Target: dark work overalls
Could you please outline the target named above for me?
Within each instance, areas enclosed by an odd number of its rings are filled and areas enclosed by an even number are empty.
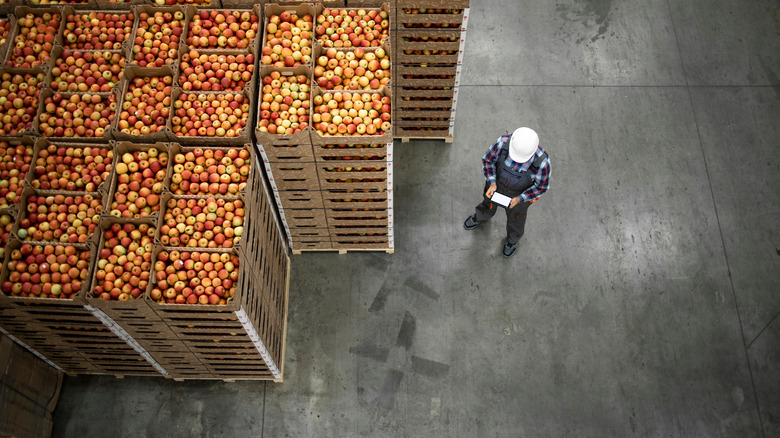
[[[504,144],[496,163],[496,176],[497,192],[512,198],[517,197],[533,185],[532,173],[537,170],[545,156],[537,157],[529,168],[527,172],[516,171],[509,167],[505,163],[508,153],[509,139]],[[505,208],[507,217],[507,243],[513,244],[517,243],[524,233],[524,228],[526,221],[527,211],[531,203],[527,202],[520,202],[513,208]],[[493,202],[484,195],[491,184],[487,181],[483,193],[483,201],[477,206],[475,215],[477,222],[487,221],[495,215],[497,209],[503,206]]]

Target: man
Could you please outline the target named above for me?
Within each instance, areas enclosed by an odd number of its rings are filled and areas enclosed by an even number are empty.
[[[549,189],[550,163],[548,155],[539,144],[539,137],[535,131],[526,127],[520,127],[512,133],[500,137],[489,148],[482,159],[484,176],[486,180],[484,198],[476,208],[475,214],[468,217],[463,225],[468,231],[476,228],[479,224],[492,218],[499,206],[492,198],[496,192],[512,199],[506,208],[507,222],[507,238],[502,252],[505,257],[511,257],[516,251],[517,243],[524,233],[528,207]]]

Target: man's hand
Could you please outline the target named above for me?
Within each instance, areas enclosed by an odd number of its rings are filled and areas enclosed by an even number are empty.
[[[492,182],[485,194],[485,195],[489,200],[495,192],[497,188],[497,184]]]
[[[511,203],[510,201],[509,209],[511,209],[513,208],[521,202],[519,197],[514,197],[516,198],[512,198]]]

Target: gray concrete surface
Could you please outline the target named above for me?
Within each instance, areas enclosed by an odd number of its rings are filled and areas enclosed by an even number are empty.
[[[559,1],[473,0],[454,144],[421,141],[396,145],[396,253],[308,254],[293,257],[285,383],[176,383],[159,379],[87,377],[67,378],[55,416],[54,437],[630,437],[780,437],[780,79],[780,2],[773,0],[731,0]],[[519,125],[536,127],[553,163],[551,191],[530,209],[526,235],[513,259],[500,257],[505,230],[502,216],[468,233],[461,225],[478,201],[482,184],[479,159],[490,141]]]

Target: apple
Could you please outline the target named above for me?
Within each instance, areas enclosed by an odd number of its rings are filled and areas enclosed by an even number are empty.
[[[44,100],[44,107],[39,117],[39,131],[46,137],[64,137],[68,138],[89,137],[103,137],[105,129],[109,127],[115,116],[117,107],[115,94],[104,95],[83,93],[64,95],[60,93],[56,93]]]
[[[194,137],[222,137],[231,138],[239,136],[246,125],[250,110],[250,102],[241,94],[227,93],[223,94],[205,93],[181,93],[174,103],[174,113],[171,119],[172,129],[175,135],[179,137],[185,136]]]
[[[180,56],[178,51],[184,29],[185,15],[183,11],[167,12],[156,11],[152,14],[145,12],[139,13],[137,30],[134,36],[132,52],[133,62],[142,67],[160,67],[168,63],[176,62]]]
[[[45,241],[57,241],[61,243],[85,243],[94,233],[98,225],[102,208],[102,197],[89,194],[73,196],[58,194],[46,196],[29,195],[22,205],[22,213],[17,232],[17,236],[22,240]]]
[[[317,64],[314,69],[314,78],[320,88],[331,90],[379,90],[390,82],[390,57],[383,47],[365,49],[361,48],[345,49],[327,48],[317,59]]]
[[[5,141],[0,141],[0,208],[7,208],[12,206],[20,201],[21,194],[24,188],[24,180],[32,164],[34,152],[32,145],[12,145]]]
[[[180,66],[179,84],[184,91],[241,91],[253,78],[255,58],[254,54],[210,54],[200,53],[196,50],[192,50],[183,54]]]
[[[117,126],[120,131],[126,134],[137,136],[155,133],[165,128],[169,117],[171,105],[171,94],[173,86],[173,76],[147,77],[138,76],[129,81],[122,105],[122,109]]]
[[[59,32],[61,15],[47,12],[38,13],[30,12],[17,19],[17,31],[14,38],[12,48],[7,58],[6,65],[18,68],[32,68],[49,62],[54,41]]]
[[[318,40],[323,47],[378,47],[389,35],[389,19],[386,11],[377,9],[325,9],[317,18],[317,25],[314,30]]]
[[[63,35],[64,47],[79,50],[122,50],[122,42],[131,35],[134,22],[134,14],[122,12],[92,12],[66,15]]]
[[[116,182],[110,209],[110,215],[125,218],[136,218],[150,215],[160,210],[160,200],[168,165],[168,155],[166,151],[151,147],[148,151],[142,150],[122,153],[115,166]]]
[[[205,148],[197,147],[190,151],[176,154],[173,158],[174,162],[170,185],[170,191],[175,195],[206,195],[206,194],[235,196],[245,188],[251,168],[250,154],[248,150],[235,148],[226,149],[220,148]]]
[[[19,247],[10,251],[7,267],[9,274],[8,278],[0,286],[5,294],[9,296],[42,298],[73,299],[80,291],[89,274],[90,258],[90,249],[70,245],[60,244],[32,245],[28,243],[24,243]]]
[[[40,149],[34,164],[34,178],[31,185],[34,189],[96,192],[101,184],[108,178],[112,166],[114,153],[111,147],[69,146],[51,143],[46,147]]]
[[[188,25],[187,43],[189,47],[193,48],[233,50],[238,49],[246,49],[255,39],[258,33],[259,18],[250,11],[226,10],[222,11],[214,10],[200,10],[194,14]]]
[[[261,101],[258,108],[258,130],[272,134],[292,134],[301,131],[309,126],[310,92],[310,81],[306,75],[290,76],[282,76],[279,71],[272,71],[262,79]]]
[[[232,248],[239,239],[243,231],[245,209],[243,201],[239,199],[235,200],[220,198],[171,198],[167,200],[166,209],[160,224],[160,243],[165,246],[180,247],[219,248]]]
[[[284,12],[279,15],[268,16],[268,23],[266,27],[265,44],[261,51],[261,62],[266,65],[273,65],[277,67],[294,67],[311,62],[312,46],[313,17],[308,13],[302,17],[288,12]]]
[[[28,74],[4,72],[0,75],[0,136],[13,136],[18,135],[31,128],[39,106],[39,94],[45,78],[44,73]]]
[[[356,135],[382,135],[391,128],[391,106],[390,97],[384,96],[380,93],[337,91],[332,92],[327,91],[314,97],[314,106],[312,118],[314,128],[320,135],[333,136]]]
[[[236,294],[236,286],[239,274],[239,257],[229,253],[190,251],[164,250],[158,253],[156,261],[153,265],[152,281],[154,286],[150,293],[150,297],[160,304],[177,304],[224,305]]]
[[[146,223],[113,223],[103,233],[103,245],[99,250],[95,273],[95,287],[93,291],[94,296],[106,300],[113,300],[124,301],[140,298],[147,287],[152,269],[152,253],[156,228]]]
[[[125,59],[123,54],[119,52],[99,51],[72,51],[68,49],[64,49],[52,68],[52,77],[51,88],[56,91],[63,92],[90,92],[95,93],[100,92],[104,93],[111,92],[114,86],[118,83],[125,66]]]

